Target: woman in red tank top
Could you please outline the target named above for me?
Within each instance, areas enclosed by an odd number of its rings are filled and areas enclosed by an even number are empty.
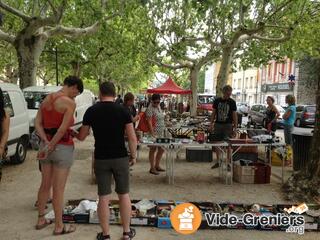
[[[38,157],[41,167],[42,179],[38,194],[38,221],[35,227],[38,230],[42,229],[53,222],[44,219],[46,203],[49,197],[51,189],[53,190],[52,202],[55,215],[55,226],[54,235],[67,234],[75,231],[75,227],[71,225],[67,228],[63,223],[62,219],[63,209],[63,198],[65,186],[73,160],[74,143],[71,134],[71,127],[74,123],[74,113],[76,105],[74,99],[79,94],[83,92],[83,85],[82,80],[74,76],[70,76],[65,79],[63,88],[59,91],[48,95],[43,102],[37,114],[35,125],[37,132],[42,141],[41,146],[41,150],[39,150]]]

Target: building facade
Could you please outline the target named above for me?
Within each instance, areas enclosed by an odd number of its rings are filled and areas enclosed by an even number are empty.
[[[312,69],[318,66],[315,61],[320,61],[319,59],[304,58],[298,62],[291,59],[287,58],[282,62],[277,62],[273,60],[266,65],[259,68],[252,68],[245,70],[241,69],[240,64],[240,60],[236,60],[236,71],[229,75],[228,83],[233,87],[233,98],[238,102],[245,102],[251,105],[257,103],[266,103],[267,96],[272,96],[275,100],[275,104],[281,105],[285,105],[285,96],[292,93],[296,98],[298,104],[315,104],[315,90],[317,86],[315,79],[314,72],[318,70]],[[205,92],[215,94],[216,90],[215,88],[220,67],[220,63],[216,63],[208,69],[207,78],[211,80],[206,80]]]
[[[232,76],[233,98],[238,102],[245,102],[251,105],[258,102],[260,97],[260,91],[261,87],[259,83],[259,70],[256,68],[252,68],[245,70],[240,67],[240,60],[236,60],[236,69],[237,71],[232,74]]]
[[[281,105],[285,105],[285,99],[286,95],[290,94],[297,95],[297,91],[298,73],[297,63],[293,60],[288,58],[284,62],[280,63],[273,60],[269,62],[269,64],[260,68],[261,88],[261,97],[260,102],[264,102],[267,96],[271,96],[275,99],[275,103]],[[295,84],[293,84],[289,81],[289,76],[293,81],[291,82]]]

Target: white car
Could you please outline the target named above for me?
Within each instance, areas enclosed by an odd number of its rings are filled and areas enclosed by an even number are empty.
[[[25,99],[26,99],[28,111],[29,111],[30,133],[34,130],[34,122],[36,115],[41,103],[48,94],[61,90],[62,86],[34,86],[23,89]],[[76,105],[76,109],[74,114],[75,122],[73,128],[75,129],[81,126],[84,114],[87,109],[94,104],[95,100],[95,96],[90,90],[84,89],[83,93],[79,95],[75,98]]]
[[[237,109],[238,113],[242,114],[246,116],[247,116],[249,112],[249,105],[246,103],[242,102],[238,102],[237,105]]]
[[[26,157],[28,144],[29,140],[29,118],[27,109],[27,105],[24,98],[23,94],[21,90],[17,85],[5,83],[0,83],[0,87],[3,91],[4,99],[5,110],[10,114],[10,124],[9,135],[7,144],[8,148],[7,154],[7,158],[11,160],[11,162],[16,164],[24,162]]]
[[[283,121],[282,117],[285,112],[285,109],[280,105],[275,105],[275,106],[279,112],[280,114],[279,118],[277,120],[277,126],[279,127],[283,127]]]

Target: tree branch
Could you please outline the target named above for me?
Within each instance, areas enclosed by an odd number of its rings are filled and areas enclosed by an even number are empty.
[[[256,39],[267,42],[280,42],[278,43],[284,42],[290,39],[292,30],[289,30],[288,33],[280,37],[267,37],[261,36],[257,34],[252,35],[252,38],[255,39]]]
[[[65,9],[67,4],[67,0],[63,0],[60,6],[58,7],[57,12],[56,19],[57,23],[60,23],[61,20]]]
[[[47,0],[47,1],[51,8],[54,14],[57,15],[58,11],[57,13],[57,10],[51,0]]]
[[[188,63],[181,64],[177,65],[173,65],[167,64],[153,60],[154,59],[149,59],[147,60],[161,67],[163,67],[175,70],[186,68],[191,68],[192,66]]]
[[[26,22],[30,22],[32,19],[31,17],[25,14],[17,9],[14,8],[1,1],[0,2],[0,8],[1,8],[14,15],[20,18],[24,21]]]
[[[210,60],[214,60],[215,55],[218,53],[214,48],[211,48],[206,54],[206,55],[200,58],[197,65],[200,68],[204,65],[208,63]]]
[[[107,5],[107,0],[101,0],[101,7],[104,11],[106,9]]]
[[[275,28],[284,29],[288,30],[288,27],[286,26],[272,25],[265,25],[265,28]]]
[[[292,2],[294,1],[292,0],[288,0],[284,2],[277,8],[276,8],[274,12],[272,12],[269,16],[268,15],[264,21],[266,22],[280,11],[282,10],[288,5]]]
[[[244,7],[245,7],[242,0],[240,0],[239,3],[239,20],[240,26],[244,26],[244,13],[245,15],[244,11]]]
[[[84,28],[79,28],[67,27],[59,25],[51,29],[50,29],[43,33],[49,38],[53,36],[61,35],[66,36],[73,38],[75,38],[91,34],[95,33],[99,28],[100,24],[101,23],[97,22],[92,25],[88,27]]]
[[[9,43],[13,44],[15,40],[15,36],[9,34],[4,32],[1,30],[0,31],[0,40],[3,40]]]

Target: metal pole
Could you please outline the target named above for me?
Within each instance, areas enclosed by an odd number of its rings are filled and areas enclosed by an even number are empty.
[[[243,102],[245,102],[245,96],[244,91],[246,87],[245,78],[245,71],[246,70],[242,69],[243,72],[242,83],[241,97],[242,95],[241,100]]]
[[[55,50],[55,55],[56,69],[56,86],[60,85],[59,84],[59,78],[58,63],[58,49],[56,45]]]

